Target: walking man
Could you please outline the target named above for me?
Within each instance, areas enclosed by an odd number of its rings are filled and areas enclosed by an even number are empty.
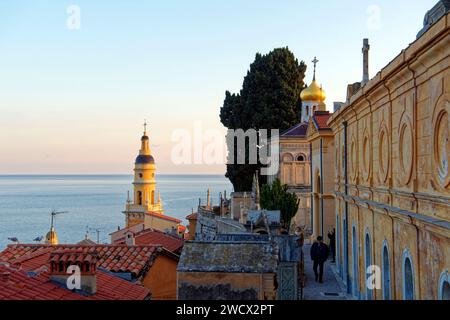
[[[328,231],[329,245],[332,256],[332,263],[335,263],[336,251],[336,245],[335,232],[335,228],[333,228],[332,231]]]
[[[327,245],[324,242],[323,244],[323,240],[322,236],[318,236],[316,241],[311,247],[310,254],[313,261],[313,268],[315,275],[315,282],[320,281],[318,282],[323,283],[323,273],[324,263],[327,259],[329,254],[329,250]],[[317,269],[319,266],[319,274]]]

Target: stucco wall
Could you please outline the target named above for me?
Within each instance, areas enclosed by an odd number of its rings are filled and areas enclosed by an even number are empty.
[[[159,254],[156,258],[152,266],[147,274],[143,280],[143,285],[151,290],[151,300],[176,300],[177,284],[177,262],[170,258]]]

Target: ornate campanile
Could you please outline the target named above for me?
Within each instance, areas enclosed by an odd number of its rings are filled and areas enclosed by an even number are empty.
[[[133,197],[133,201],[128,196],[125,213],[126,217],[126,223],[127,227],[140,223],[143,223],[145,218],[145,213],[149,212],[163,214],[162,206],[159,191],[156,195],[155,164],[155,162],[150,150],[149,143],[149,138],[146,129],[147,125],[145,122],[143,135],[141,138],[141,147],[135,161],[134,176],[133,184],[134,188]]]

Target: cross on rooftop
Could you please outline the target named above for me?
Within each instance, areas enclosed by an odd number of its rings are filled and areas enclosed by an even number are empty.
[[[314,67],[313,80],[315,80],[316,66],[316,65],[319,61],[315,56],[314,59],[312,61],[314,65]]]

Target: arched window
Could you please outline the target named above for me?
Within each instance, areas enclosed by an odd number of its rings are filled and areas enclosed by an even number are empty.
[[[138,205],[142,205],[142,193],[143,192],[139,191],[137,193],[138,200],[137,198],[138,202]]]
[[[441,274],[440,278],[438,298],[440,300],[450,300],[450,277],[448,271],[446,271]]]
[[[391,286],[390,281],[391,283],[390,270],[390,261],[388,247],[386,239],[383,244],[382,261],[382,271],[383,293],[383,299],[386,300],[390,300],[391,298]]]
[[[297,157],[297,161],[300,162],[304,162],[305,160],[305,159],[304,155],[300,155]]]
[[[405,250],[403,256],[403,264],[402,268],[403,280],[403,299],[406,300],[414,300],[415,293],[414,290],[414,275],[411,255],[410,254],[408,250]]]
[[[367,271],[368,267],[372,265],[371,258],[371,243],[370,236],[368,232],[366,232],[365,239],[365,263],[366,283],[366,298],[367,300],[371,300],[372,298],[372,289],[368,288],[367,284],[368,276]]]

